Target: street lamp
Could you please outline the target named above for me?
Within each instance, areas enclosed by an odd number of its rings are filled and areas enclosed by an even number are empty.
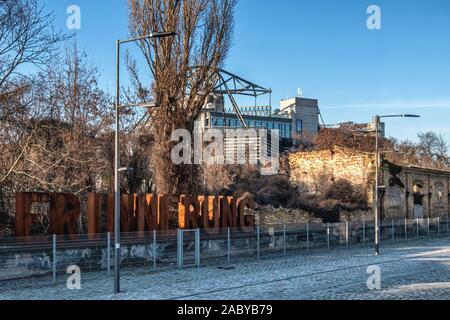
[[[380,256],[379,240],[380,236],[379,223],[379,164],[379,149],[378,142],[379,134],[380,118],[394,118],[398,117],[405,118],[420,118],[420,115],[408,114],[399,114],[397,115],[376,115],[374,119],[376,128],[375,127],[376,135],[376,166],[375,189],[375,254]]]
[[[162,32],[158,33],[152,33],[148,35],[128,39],[123,41],[119,40],[116,41],[116,90],[115,113],[115,150],[114,189],[115,198],[114,207],[115,243],[114,256],[115,260],[114,275],[114,293],[117,294],[120,292],[120,220],[120,185],[119,174],[121,170],[120,165],[120,156],[119,133],[120,128],[119,119],[119,109],[122,107],[155,107],[155,103],[143,104],[131,104],[124,106],[120,105],[120,52],[120,45],[136,41],[152,38],[161,38],[175,36],[176,32]]]

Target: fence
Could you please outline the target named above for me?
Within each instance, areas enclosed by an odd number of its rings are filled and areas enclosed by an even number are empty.
[[[208,230],[184,230],[125,233],[121,235],[121,270],[126,270],[154,272],[162,270],[210,265],[224,266],[250,259],[272,258],[319,248],[331,249],[339,247],[346,248],[357,245],[372,245],[374,240],[374,222],[370,221],[325,224],[308,224],[268,226],[257,226],[248,233],[236,228]],[[93,235],[46,236],[0,239],[0,283],[11,281],[18,284],[21,278],[25,284],[30,279],[39,278],[54,284],[58,278],[66,279],[68,266],[77,265],[83,273],[90,272],[112,275],[114,267],[113,251],[114,237],[112,233]],[[450,236],[449,217],[435,218],[410,220],[406,219],[384,220],[380,225],[380,242]]]

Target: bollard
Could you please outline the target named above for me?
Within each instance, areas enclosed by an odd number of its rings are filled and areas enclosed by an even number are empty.
[[[156,270],[156,261],[157,249],[156,230],[153,230],[153,269]]]
[[[428,216],[427,221],[427,230],[428,238],[430,238],[430,219]]]
[[[57,254],[56,247],[56,236],[54,233],[53,238],[53,258],[52,256],[53,264],[53,283],[57,282],[56,281],[56,258],[57,260],[56,252]]]
[[[111,261],[111,234],[109,231],[107,234],[107,273],[109,277],[110,275],[111,263],[110,259]]]
[[[286,227],[283,223],[283,252],[285,256],[286,254]]]

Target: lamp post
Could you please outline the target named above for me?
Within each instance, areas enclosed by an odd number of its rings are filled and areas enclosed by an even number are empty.
[[[120,45],[136,41],[152,38],[161,38],[175,36],[176,32],[161,32],[159,33],[152,33],[148,35],[128,39],[123,41],[119,40],[116,41],[116,88],[115,111],[115,138],[114,183],[114,217],[115,233],[114,240],[115,238],[114,255],[114,293],[117,294],[120,292],[120,252],[121,248],[120,243],[120,185],[120,181],[119,177],[120,171],[125,171],[120,168],[120,149],[119,132],[120,128],[119,117],[121,107],[154,107],[154,104],[132,104],[124,106],[120,106]]]
[[[380,255],[380,239],[379,216],[379,159],[379,134],[380,118],[393,118],[397,117],[408,118],[420,118],[420,115],[406,114],[400,114],[398,115],[377,115],[374,117],[375,123],[376,129],[375,127],[376,135],[376,148],[375,152],[376,156],[375,189],[375,255]]]

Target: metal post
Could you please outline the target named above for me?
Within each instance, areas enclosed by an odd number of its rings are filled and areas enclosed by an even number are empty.
[[[116,40],[116,73],[115,120],[114,152],[114,207],[115,243],[114,250],[115,254],[114,259],[115,259],[114,268],[114,291],[116,295],[120,292],[120,253],[121,249],[120,242],[120,184],[119,176],[120,166],[120,123],[119,119],[120,113],[120,44],[151,38],[156,38],[169,37],[177,34],[174,32],[162,32],[160,33],[152,33],[149,35],[128,39],[124,41]]]
[[[309,251],[309,223],[306,224],[307,238],[307,251]]]
[[[363,243],[365,246],[366,238],[366,230],[365,219],[363,219]]]
[[[232,228],[228,227],[227,232],[227,258],[228,264],[230,264],[231,256],[231,229]]]
[[[120,144],[119,134],[120,126],[119,117],[120,95],[120,72],[119,68],[120,50],[120,42],[118,39],[116,42],[116,95],[115,118],[115,138],[114,183],[114,190],[115,198],[114,196],[115,234],[115,251],[114,276],[114,291],[117,295],[120,291],[120,183],[119,179],[120,157],[120,149],[119,142]]]
[[[157,247],[156,230],[153,230],[153,267],[155,271],[156,269],[156,263]]]
[[[180,231],[181,230],[177,229],[177,240],[176,238],[177,246],[177,267],[180,268]]]
[[[56,244],[56,236],[54,233],[53,238],[53,252],[52,256],[53,268],[53,283],[57,282],[56,281],[56,261],[57,257]]]
[[[395,221],[393,218],[392,223],[392,240],[395,240]]]
[[[259,260],[260,256],[260,229],[259,224],[256,228],[257,234],[257,257]]]
[[[376,154],[375,164],[376,162],[375,169],[375,177],[375,218],[374,216],[375,222],[374,230],[375,234],[375,254],[378,255],[380,254],[379,247],[379,211],[378,213],[379,207],[379,153],[378,141],[379,131],[379,126],[380,118],[377,114],[375,117],[376,127],[376,149],[375,156]]]
[[[195,263],[197,268],[201,267],[200,266],[200,259],[201,261],[200,252],[201,252],[200,247],[200,230],[199,228],[195,230]]]
[[[283,252],[285,256],[286,254],[286,227],[283,223]]]
[[[427,221],[427,228],[428,238],[430,238],[430,219],[428,216]]]
[[[438,237],[442,236],[441,235],[441,218],[440,216],[437,218],[438,222]]]
[[[346,238],[346,248],[350,247],[349,246],[349,224],[347,220],[346,224],[346,228],[345,232]]]
[[[111,241],[111,235],[109,231],[107,234],[107,272],[109,277],[110,275],[110,270],[111,260],[110,262],[111,254],[111,244],[110,239]]]
[[[180,264],[181,264],[180,268],[183,268],[184,266],[184,231],[180,229]]]
[[[407,240],[408,226],[408,220],[409,219],[405,218],[405,240]]]
[[[417,231],[416,229],[417,235],[417,239],[419,239],[419,218],[417,218],[416,221],[416,225],[417,229],[416,227]]]
[[[183,268],[183,256],[184,252],[183,247],[183,232],[181,229],[177,229],[177,254],[178,268],[181,269]]]
[[[327,224],[327,247],[329,251],[330,249],[330,226],[328,222]]]

